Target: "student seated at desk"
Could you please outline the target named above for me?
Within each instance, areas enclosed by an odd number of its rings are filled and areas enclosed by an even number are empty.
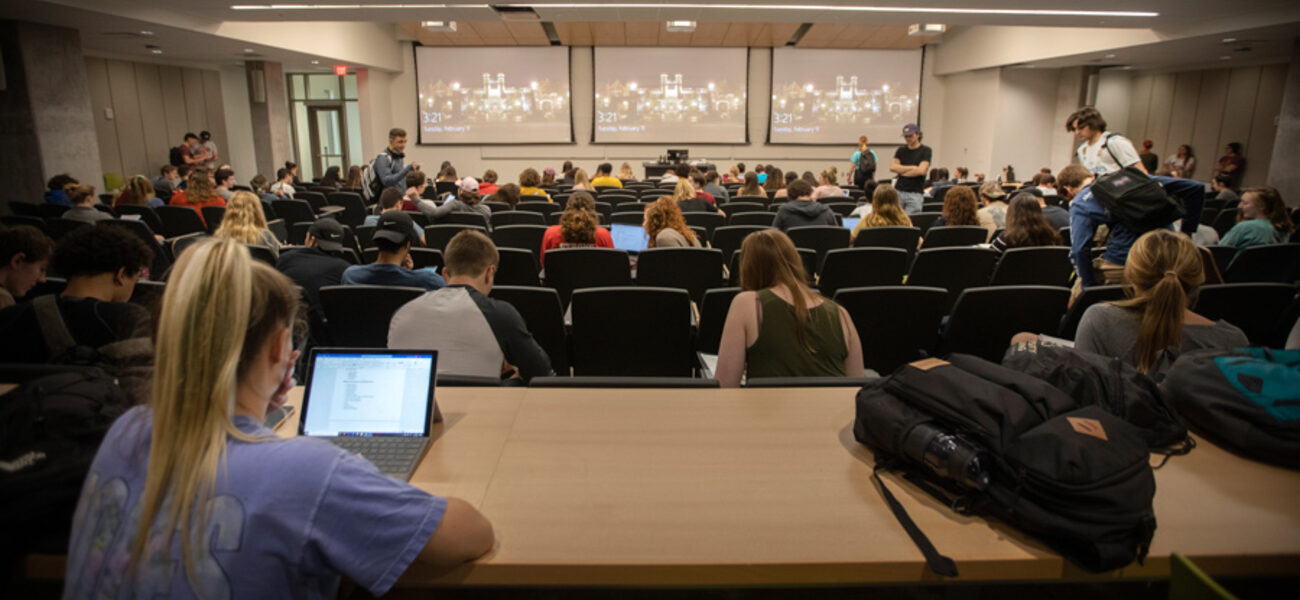
[[[16,298],[21,298],[38,283],[45,282],[46,268],[54,247],[53,241],[40,230],[32,226],[22,225],[7,227],[0,224],[0,310],[14,305]]]
[[[283,404],[293,384],[294,332],[298,317],[297,293],[288,278],[254,260],[243,246],[225,239],[198,242],[181,256],[169,280],[159,319],[157,365],[149,405],[130,409],[111,427],[92,464],[73,520],[63,597],[333,597],[345,575],[375,595],[384,595],[414,560],[448,567],[487,553],[495,541],[490,523],[467,502],[431,495],[380,473],[368,460],[321,441],[303,438],[281,439],[262,425],[267,412]]]
[[[341,280],[344,285],[377,285],[419,287],[427,291],[442,288],[445,284],[444,279],[431,268],[415,269],[409,250],[420,238],[410,216],[399,210],[389,210],[380,214],[372,240],[379,253],[375,263],[367,265],[352,265],[343,272]]]
[[[717,380],[722,387],[739,387],[742,373],[750,377],[845,376],[864,377],[862,348],[856,330],[847,311],[836,303],[817,294],[806,285],[807,277],[794,243],[783,233],[773,228],[749,234],[741,245],[740,283],[742,290],[733,300],[725,322],[718,355]]]
[[[560,223],[549,227],[543,234],[540,259],[544,266],[545,254],[548,250],[560,248],[582,248],[586,247],[607,248],[614,248],[613,240],[609,230],[598,226],[599,218],[596,212],[594,199],[588,192],[580,191],[572,194],[560,219]]]

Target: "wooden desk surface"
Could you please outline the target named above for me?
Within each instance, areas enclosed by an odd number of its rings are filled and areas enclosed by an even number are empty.
[[[889,583],[937,581],[871,484],[871,454],[851,437],[854,389],[642,390],[441,388],[437,394],[447,421],[437,429],[438,439],[411,482],[435,494],[460,496],[479,507],[493,523],[499,543],[494,552],[475,563],[441,575],[414,569],[403,577],[402,584],[577,585],[741,585],[823,583]],[[1158,528],[1147,563],[1096,576],[1082,572],[1028,537],[1001,524],[958,515],[897,478],[887,475],[893,491],[938,548],[958,562],[961,580],[1167,578],[1170,552],[1183,552],[1213,575],[1300,573],[1300,474],[1241,459],[1201,440],[1199,448],[1156,471]],[[281,429],[294,431],[296,417]]]

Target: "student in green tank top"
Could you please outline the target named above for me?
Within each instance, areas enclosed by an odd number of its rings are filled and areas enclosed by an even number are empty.
[[[739,387],[743,373],[748,377],[839,376],[863,377],[864,373],[861,344],[849,314],[836,303],[819,295],[806,285],[807,277],[794,244],[785,234],[774,228],[748,235],[742,244],[739,269],[742,292],[734,299],[725,322],[719,351],[716,375],[721,387]]]

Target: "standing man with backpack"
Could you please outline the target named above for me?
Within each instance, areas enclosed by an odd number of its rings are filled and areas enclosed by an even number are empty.
[[[864,135],[859,137],[859,143],[858,150],[854,152],[850,160],[852,164],[851,171],[853,184],[860,189],[865,189],[866,181],[874,178],[877,162],[877,157],[873,150],[868,149],[868,137]]]
[[[405,191],[405,178],[407,173],[413,170],[420,170],[419,164],[414,162],[409,165],[403,166],[404,152],[406,146],[407,134],[402,128],[392,128],[389,133],[389,140],[387,148],[372,161],[363,176],[362,190],[368,199],[378,199],[383,190],[387,188],[395,188],[400,192]]]

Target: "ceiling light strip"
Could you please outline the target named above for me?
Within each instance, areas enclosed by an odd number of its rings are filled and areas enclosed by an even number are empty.
[[[1159,12],[1087,10],[936,7],[858,6],[828,5],[791,5],[676,3],[611,3],[592,2],[588,3],[524,4],[502,4],[496,6],[541,9],[596,9],[600,8],[631,9],[722,9],[744,10],[861,12],[872,13],[985,15],[1113,17],[1150,18],[1161,16]],[[391,9],[474,8],[489,8],[488,4],[320,4],[270,4],[266,5],[230,5],[231,10],[244,11],[287,10],[336,10]]]

